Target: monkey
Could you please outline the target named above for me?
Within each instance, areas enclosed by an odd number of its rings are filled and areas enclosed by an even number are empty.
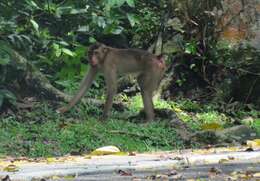
[[[117,90],[117,79],[118,75],[130,74],[134,73],[137,74],[137,82],[139,85],[146,117],[145,122],[152,121],[154,118],[154,106],[152,98],[153,97],[153,93],[158,87],[166,69],[166,65],[162,55],[157,56],[147,51],[139,49],[123,49],[113,48],[100,43],[96,43],[89,47],[88,56],[90,64],[90,68],[88,72],[83,79],[81,83],[78,91],[73,98],[69,101],[68,105],[61,108],[57,110],[59,113],[63,113],[69,110],[81,99],[84,94],[90,87],[97,73],[99,72],[103,73],[106,85],[106,98],[102,116],[100,120],[106,120],[109,116],[112,106],[113,99],[116,94]]]

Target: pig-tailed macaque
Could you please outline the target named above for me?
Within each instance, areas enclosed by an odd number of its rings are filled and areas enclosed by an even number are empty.
[[[154,119],[154,107],[152,99],[153,93],[158,87],[166,68],[165,63],[162,56],[157,56],[146,51],[138,49],[119,49],[106,46],[98,43],[90,46],[88,53],[89,59],[91,66],[89,71],[82,81],[79,90],[75,96],[71,99],[67,106],[58,109],[58,112],[63,113],[71,109],[81,98],[90,87],[98,71],[102,72],[104,74],[105,82],[107,87],[106,94],[106,99],[103,113],[102,120],[106,119],[109,115],[112,107],[113,98],[117,91],[117,79],[118,75],[133,73],[138,73],[137,81],[140,87],[145,112],[146,116],[146,121],[150,121]]]

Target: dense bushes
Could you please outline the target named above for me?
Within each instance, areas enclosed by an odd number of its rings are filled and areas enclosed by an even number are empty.
[[[198,100],[215,100],[227,102],[241,101],[243,103],[249,103],[253,102],[259,105],[259,74],[260,70],[258,60],[259,54],[257,50],[244,44],[234,45],[224,41],[219,41],[221,36],[221,29],[220,24],[224,10],[222,1],[200,0],[180,0],[162,1],[106,0],[100,1],[88,0],[74,1],[70,0],[58,1],[22,0],[18,2],[14,0],[0,2],[0,39],[7,42],[41,70],[57,86],[68,88],[73,87],[76,78],[80,78],[88,67],[84,57],[87,46],[97,40],[116,47],[138,47],[146,49],[155,45],[157,40],[162,36],[162,48],[164,53],[168,55],[169,71],[174,71],[174,76],[164,95],[167,99],[179,95]],[[7,82],[13,73],[10,69],[16,67],[10,62],[10,57],[0,46],[0,83],[1,97],[12,97]]]

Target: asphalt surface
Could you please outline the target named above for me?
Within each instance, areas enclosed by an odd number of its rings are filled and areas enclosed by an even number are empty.
[[[103,156],[79,156],[50,159],[46,161],[28,162],[15,162],[5,163],[1,160],[0,167],[1,168],[0,175],[1,180],[8,175],[12,181],[61,180],[91,181],[89,180],[98,181],[109,180],[113,181],[122,180],[133,180],[137,181],[142,180],[183,180],[194,179],[217,180],[260,180],[260,151],[254,151],[248,152],[241,149],[241,151],[228,151],[220,150],[202,151],[204,150],[193,152],[189,151],[181,152],[166,152],[143,154],[138,154],[130,156],[115,156],[111,155]],[[16,171],[12,170],[8,170],[4,167],[11,163],[17,167]]]

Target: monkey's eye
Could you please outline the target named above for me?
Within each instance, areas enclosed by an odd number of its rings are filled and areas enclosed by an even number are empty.
[[[96,51],[94,51],[94,55],[97,55],[99,53]]]

